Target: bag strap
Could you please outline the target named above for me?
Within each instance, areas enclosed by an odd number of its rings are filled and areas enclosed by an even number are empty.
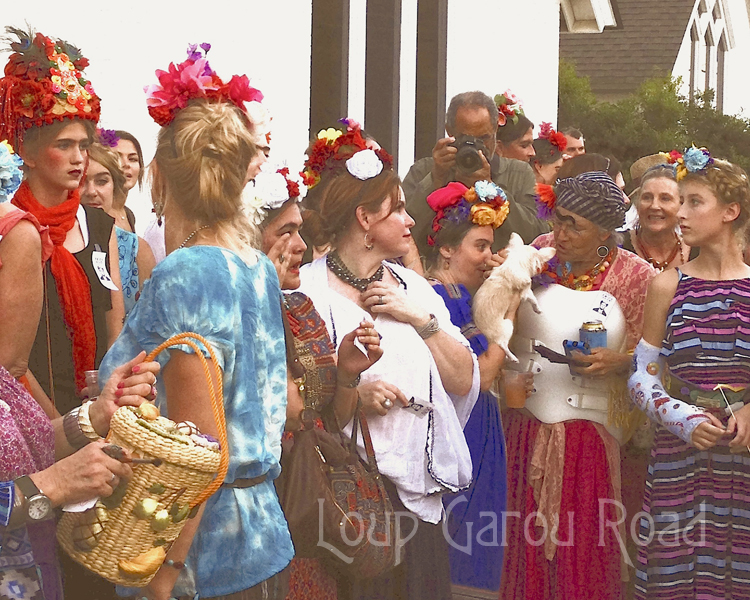
[[[377,463],[367,421],[361,406],[361,401],[358,397],[357,406],[354,414],[352,428],[352,434],[349,447],[351,453],[358,458],[357,445],[358,433],[361,429],[363,442],[366,453],[368,465],[371,471],[377,469]]]
[[[209,391],[213,414],[219,436],[220,448],[220,460],[218,474],[205,490],[199,494],[191,504],[191,508],[198,506],[216,492],[223,483],[227,473],[229,464],[229,453],[223,397],[223,376],[216,357],[213,347],[204,337],[192,332],[185,332],[171,337],[149,353],[145,360],[152,361],[165,349],[179,345],[186,345],[192,348],[200,360],[202,364]],[[213,364],[215,377],[217,382],[218,390],[214,387],[211,369],[200,347],[192,340],[196,340],[202,344],[210,355]]]

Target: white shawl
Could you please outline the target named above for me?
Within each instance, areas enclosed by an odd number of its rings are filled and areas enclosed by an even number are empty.
[[[447,491],[456,492],[467,488],[471,483],[472,465],[463,430],[478,397],[480,380],[477,358],[473,355],[473,375],[471,391],[465,396],[450,395],[444,390],[436,364],[428,347],[412,326],[400,322],[387,315],[378,315],[374,320],[376,329],[382,337],[383,358],[362,374],[362,382],[383,380],[399,387],[405,396],[433,402],[434,410],[429,416],[419,417],[397,404],[384,416],[367,416],[379,469],[396,485],[401,501],[422,520],[432,523],[440,523],[442,512],[441,494]],[[311,298],[337,348],[344,336],[358,327],[363,318],[373,321],[373,317],[359,306],[330,288],[325,257],[303,266],[300,272],[301,284],[299,290]],[[451,322],[449,313],[443,301],[424,278],[403,266],[385,264],[405,285],[406,294],[428,312],[435,315],[442,330],[470,349],[469,343]],[[346,435],[351,435],[351,423],[345,429]],[[359,437],[360,452],[364,457],[364,448]]]

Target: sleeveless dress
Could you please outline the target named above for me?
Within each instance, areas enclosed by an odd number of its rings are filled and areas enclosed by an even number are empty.
[[[125,313],[126,318],[133,308],[140,294],[140,281],[138,265],[136,261],[138,252],[139,243],[137,234],[124,230],[119,227],[115,227],[118,248],[119,262],[119,266]]]
[[[506,468],[505,445],[499,403],[490,391],[481,392],[463,431],[471,454],[473,469],[473,483],[466,492],[445,495],[443,500],[448,516],[448,532],[453,542],[449,550],[452,583],[499,592],[503,558],[503,535],[501,517],[506,510]],[[478,357],[488,350],[489,344],[486,338],[474,323],[471,310],[471,295],[465,286],[431,282],[435,290],[443,299],[450,313],[453,324],[459,327],[471,345],[473,351]]]
[[[644,501],[645,516],[639,522],[640,547],[637,569],[636,598],[652,600],[717,599],[750,599],[750,467],[750,456],[745,452],[731,455],[728,445],[730,437],[722,439],[709,451],[700,451],[659,425],[652,452]],[[668,315],[662,353],[672,373],[683,380],[706,390],[712,390],[717,383],[750,387],[750,279],[707,281],[686,275],[678,270],[679,281]],[[720,409],[712,412],[726,425],[729,418]]]

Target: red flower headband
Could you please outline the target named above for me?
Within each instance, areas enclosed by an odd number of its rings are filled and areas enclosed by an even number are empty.
[[[320,182],[322,173],[327,170],[339,170],[345,168],[346,162],[361,150],[373,150],[385,168],[392,169],[393,165],[393,159],[389,153],[378,146],[374,140],[368,140],[363,137],[361,127],[356,121],[345,118],[338,121],[345,127],[328,128],[319,132],[310,150],[302,172],[303,182],[310,190]]]
[[[27,32],[11,27],[6,27],[6,32],[17,37],[18,41],[10,44],[11,53],[0,83],[0,139],[9,139],[17,149],[22,144],[25,130],[33,126],[42,126],[69,118],[81,118],[98,122],[100,113],[100,101],[89,82],[81,72],[90,64],[78,48],[63,40],[54,40],[32,30]]]
[[[567,139],[564,134],[561,133],[554,130],[551,123],[543,122],[540,127],[539,139],[545,139],[553,146],[557,148],[559,152],[563,153],[567,146]],[[554,150],[550,150],[550,154],[554,154]]]
[[[167,71],[157,70],[156,75],[160,84],[145,87],[149,113],[156,123],[164,127],[170,124],[179,110],[185,108],[191,99],[202,98],[222,102],[231,102],[247,114],[244,102],[262,101],[263,95],[259,90],[251,86],[246,75],[235,75],[225,84],[210,67],[206,56],[211,47],[209,43],[202,43],[199,48],[195,43],[188,47],[188,59],[178,65],[170,63]]]

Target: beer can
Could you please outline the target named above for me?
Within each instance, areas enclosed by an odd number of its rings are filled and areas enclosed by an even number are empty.
[[[590,349],[601,347],[607,347],[607,331],[601,320],[592,320],[583,323],[579,331],[579,341],[587,344]]]

